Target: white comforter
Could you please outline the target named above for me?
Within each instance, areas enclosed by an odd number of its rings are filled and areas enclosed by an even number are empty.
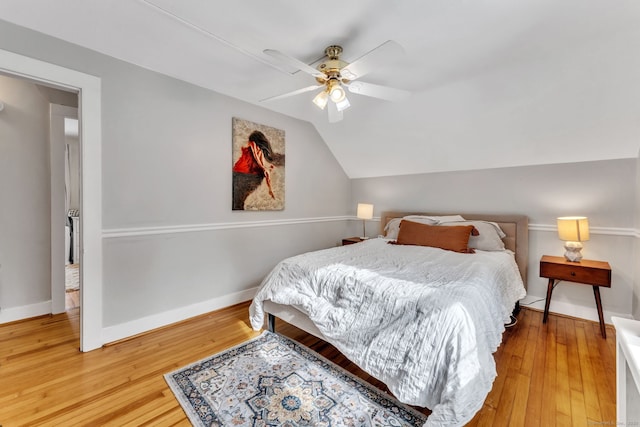
[[[496,375],[495,362],[492,355],[500,344],[503,330],[516,301],[525,296],[525,289],[511,251],[463,254],[427,247],[390,245],[383,239],[372,239],[361,243],[304,254],[281,261],[264,280],[250,307],[250,318],[253,329],[259,330],[264,324],[263,300],[294,307],[309,316],[324,336],[346,356],[370,374],[384,382],[398,399],[404,403],[426,407],[432,410],[425,426],[461,425],[469,421],[482,406]]]

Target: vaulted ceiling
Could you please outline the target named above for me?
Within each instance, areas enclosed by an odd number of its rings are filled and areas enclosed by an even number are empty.
[[[1,0],[0,18],[257,105],[310,122],[314,125],[350,177],[362,177],[637,157],[640,140],[640,4],[638,0],[476,0],[326,1],[319,3],[292,0],[246,1],[164,0],[109,1],[65,0]],[[361,81],[408,90],[412,95],[404,101],[391,102],[349,93],[351,104],[340,123],[328,123],[327,114],[312,104],[314,91],[266,103],[259,100],[315,84],[312,76],[281,65],[262,51],[273,48],[311,65],[322,57],[326,45],[339,44],[345,49],[342,58],[350,63],[387,40],[393,40],[404,48],[404,56],[384,62]]]

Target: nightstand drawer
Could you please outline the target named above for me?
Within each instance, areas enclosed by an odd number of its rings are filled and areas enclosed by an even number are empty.
[[[611,270],[607,263],[598,263],[586,261],[580,263],[564,262],[561,263],[554,260],[545,261],[544,257],[540,264],[540,276],[550,278],[593,285],[610,287],[611,283]]]

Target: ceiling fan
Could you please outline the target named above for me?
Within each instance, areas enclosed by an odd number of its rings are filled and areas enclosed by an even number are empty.
[[[316,84],[283,94],[264,99],[259,102],[276,100],[315,90],[321,89],[313,99],[313,103],[321,109],[328,107],[328,114],[329,122],[337,122],[343,119],[343,111],[350,106],[345,89],[352,93],[396,102],[409,96],[409,91],[363,82],[356,80],[379,67],[395,61],[403,52],[402,46],[391,40],[389,40],[350,63],[343,61],[340,57],[343,51],[342,47],[337,45],[328,46],[324,51],[325,56],[315,68],[310,65],[276,50],[267,49],[263,52],[281,62],[313,76],[316,80]]]

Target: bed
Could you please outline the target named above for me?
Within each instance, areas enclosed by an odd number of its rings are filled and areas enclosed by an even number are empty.
[[[262,328],[267,314],[269,330],[274,330],[277,317],[332,344],[364,370],[384,382],[395,396],[404,403],[428,408],[432,411],[425,426],[462,425],[470,420],[481,407],[496,377],[493,354],[501,342],[502,333],[515,305],[526,293],[528,233],[527,216],[461,214],[466,225],[470,222],[483,230],[487,223],[499,226],[505,250],[475,250],[474,254],[455,252],[427,246],[395,245],[384,239],[370,239],[361,243],[304,254],[283,260],[265,278],[250,307],[250,320],[254,329]],[[454,216],[429,213],[386,212],[381,215],[382,234],[389,233],[391,225],[421,217],[442,219]],[[457,219],[429,225],[461,225]]]

